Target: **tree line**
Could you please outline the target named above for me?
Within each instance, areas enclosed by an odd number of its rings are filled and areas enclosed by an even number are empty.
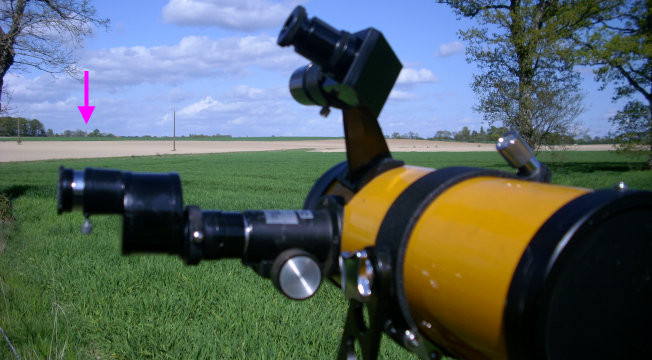
[[[36,119],[28,119],[21,117],[15,117],[5,116],[0,118],[0,136],[7,137],[92,137],[115,137],[115,135],[111,133],[103,133],[98,128],[90,132],[81,129],[71,130],[65,130],[60,133],[56,133],[51,129],[45,129],[43,123]]]
[[[22,117],[10,117],[6,116],[4,117],[0,117],[0,136],[10,136],[14,137],[19,136],[31,137],[46,136],[47,134],[42,123],[39,120],[35,119],[30,120]]]
[[[504,134],[508,131],[508,128],[502,127],[491,126],[485,131],[483,126],[479,131],[470,129],[465,125],[461,130],[457,131],[441,130],[436,131],[432,137],[421,137],[418,133],[410,131],[402,134],[397,132],[384,136],[389,139],[403,139],[426,140],[449,141],[469,142],[478,143],[494,143]],[[612,135],[591,137],[588,133],[581,136],[566,134],[550,134],[548,140],[547,145],[591,144],[610,144],[615,143],[616,139]]]

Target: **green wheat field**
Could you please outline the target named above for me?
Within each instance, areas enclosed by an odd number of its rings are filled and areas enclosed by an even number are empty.
[[[184,203],[198,205],[203,208],[228,210],[300,208],[313,182],[331,166],[345,159],[344,153],[315,153],[301,150],[257,153],[239,153],[45,161],[0,164],[0,326],[23,359],[334,359],[337,351],[346,312],[346,304],[340,291],[326,281],[314,297],[304,302],[291,301],[276,291],[269,280],[263,279],[236,260],[205,261],[196,266],[185,266],[179,258],[161,255],[124,257],[120,255],[121,219],[117,216],[93,216],[93,234],[83,236],[79,230],[84,218],[80,213],[56,215],[56,183],[59,165],[79,169],[90,167],[114,168],[142,172],[178,172],[182,178]],[[610,187],[623,180],[632,188],[652,190],[652,172],[644,170],[646,157],[628,157],[609,152],[568,152],[564,153],[543,153],[540,159],[552,168],[553,183],[594,188]],[[393,155],[409,164],[438,168],[457,165],[485,167],[511,171],[497,153],[401,153]],[[381,350],[381,359],[415,358],[385,337]],[[15,358],[4,337],[0,337],[0,359]]]

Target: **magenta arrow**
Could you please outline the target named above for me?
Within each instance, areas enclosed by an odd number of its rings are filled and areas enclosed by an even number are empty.
[[[89,76],[88,71],[84,71],[84,106],[78,106],[78,107],[85,122],[87,124],[94,110],[95,106],[89,106]]]

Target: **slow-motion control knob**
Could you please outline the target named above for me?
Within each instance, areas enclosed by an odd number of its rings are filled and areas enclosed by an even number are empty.
[[[322,271],[316,259],[311,255],[305,251],[298,249],[289,249],[278,255],[273,264],[271,270],[271,277],[272,281],[278,290],[288,297],[295,300],[304,300],[315,294],[321,284],[322,276]]]

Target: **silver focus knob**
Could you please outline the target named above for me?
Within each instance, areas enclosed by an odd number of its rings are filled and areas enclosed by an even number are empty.
[[[322,276],[321,269],[316,259],[308,253],[299,249],[289,249],[278,255],[273,264],[271,270],[271,278],[276,288],[289,298],[296,300],[303,300],[308,298],[315,294],[321,284]]]

